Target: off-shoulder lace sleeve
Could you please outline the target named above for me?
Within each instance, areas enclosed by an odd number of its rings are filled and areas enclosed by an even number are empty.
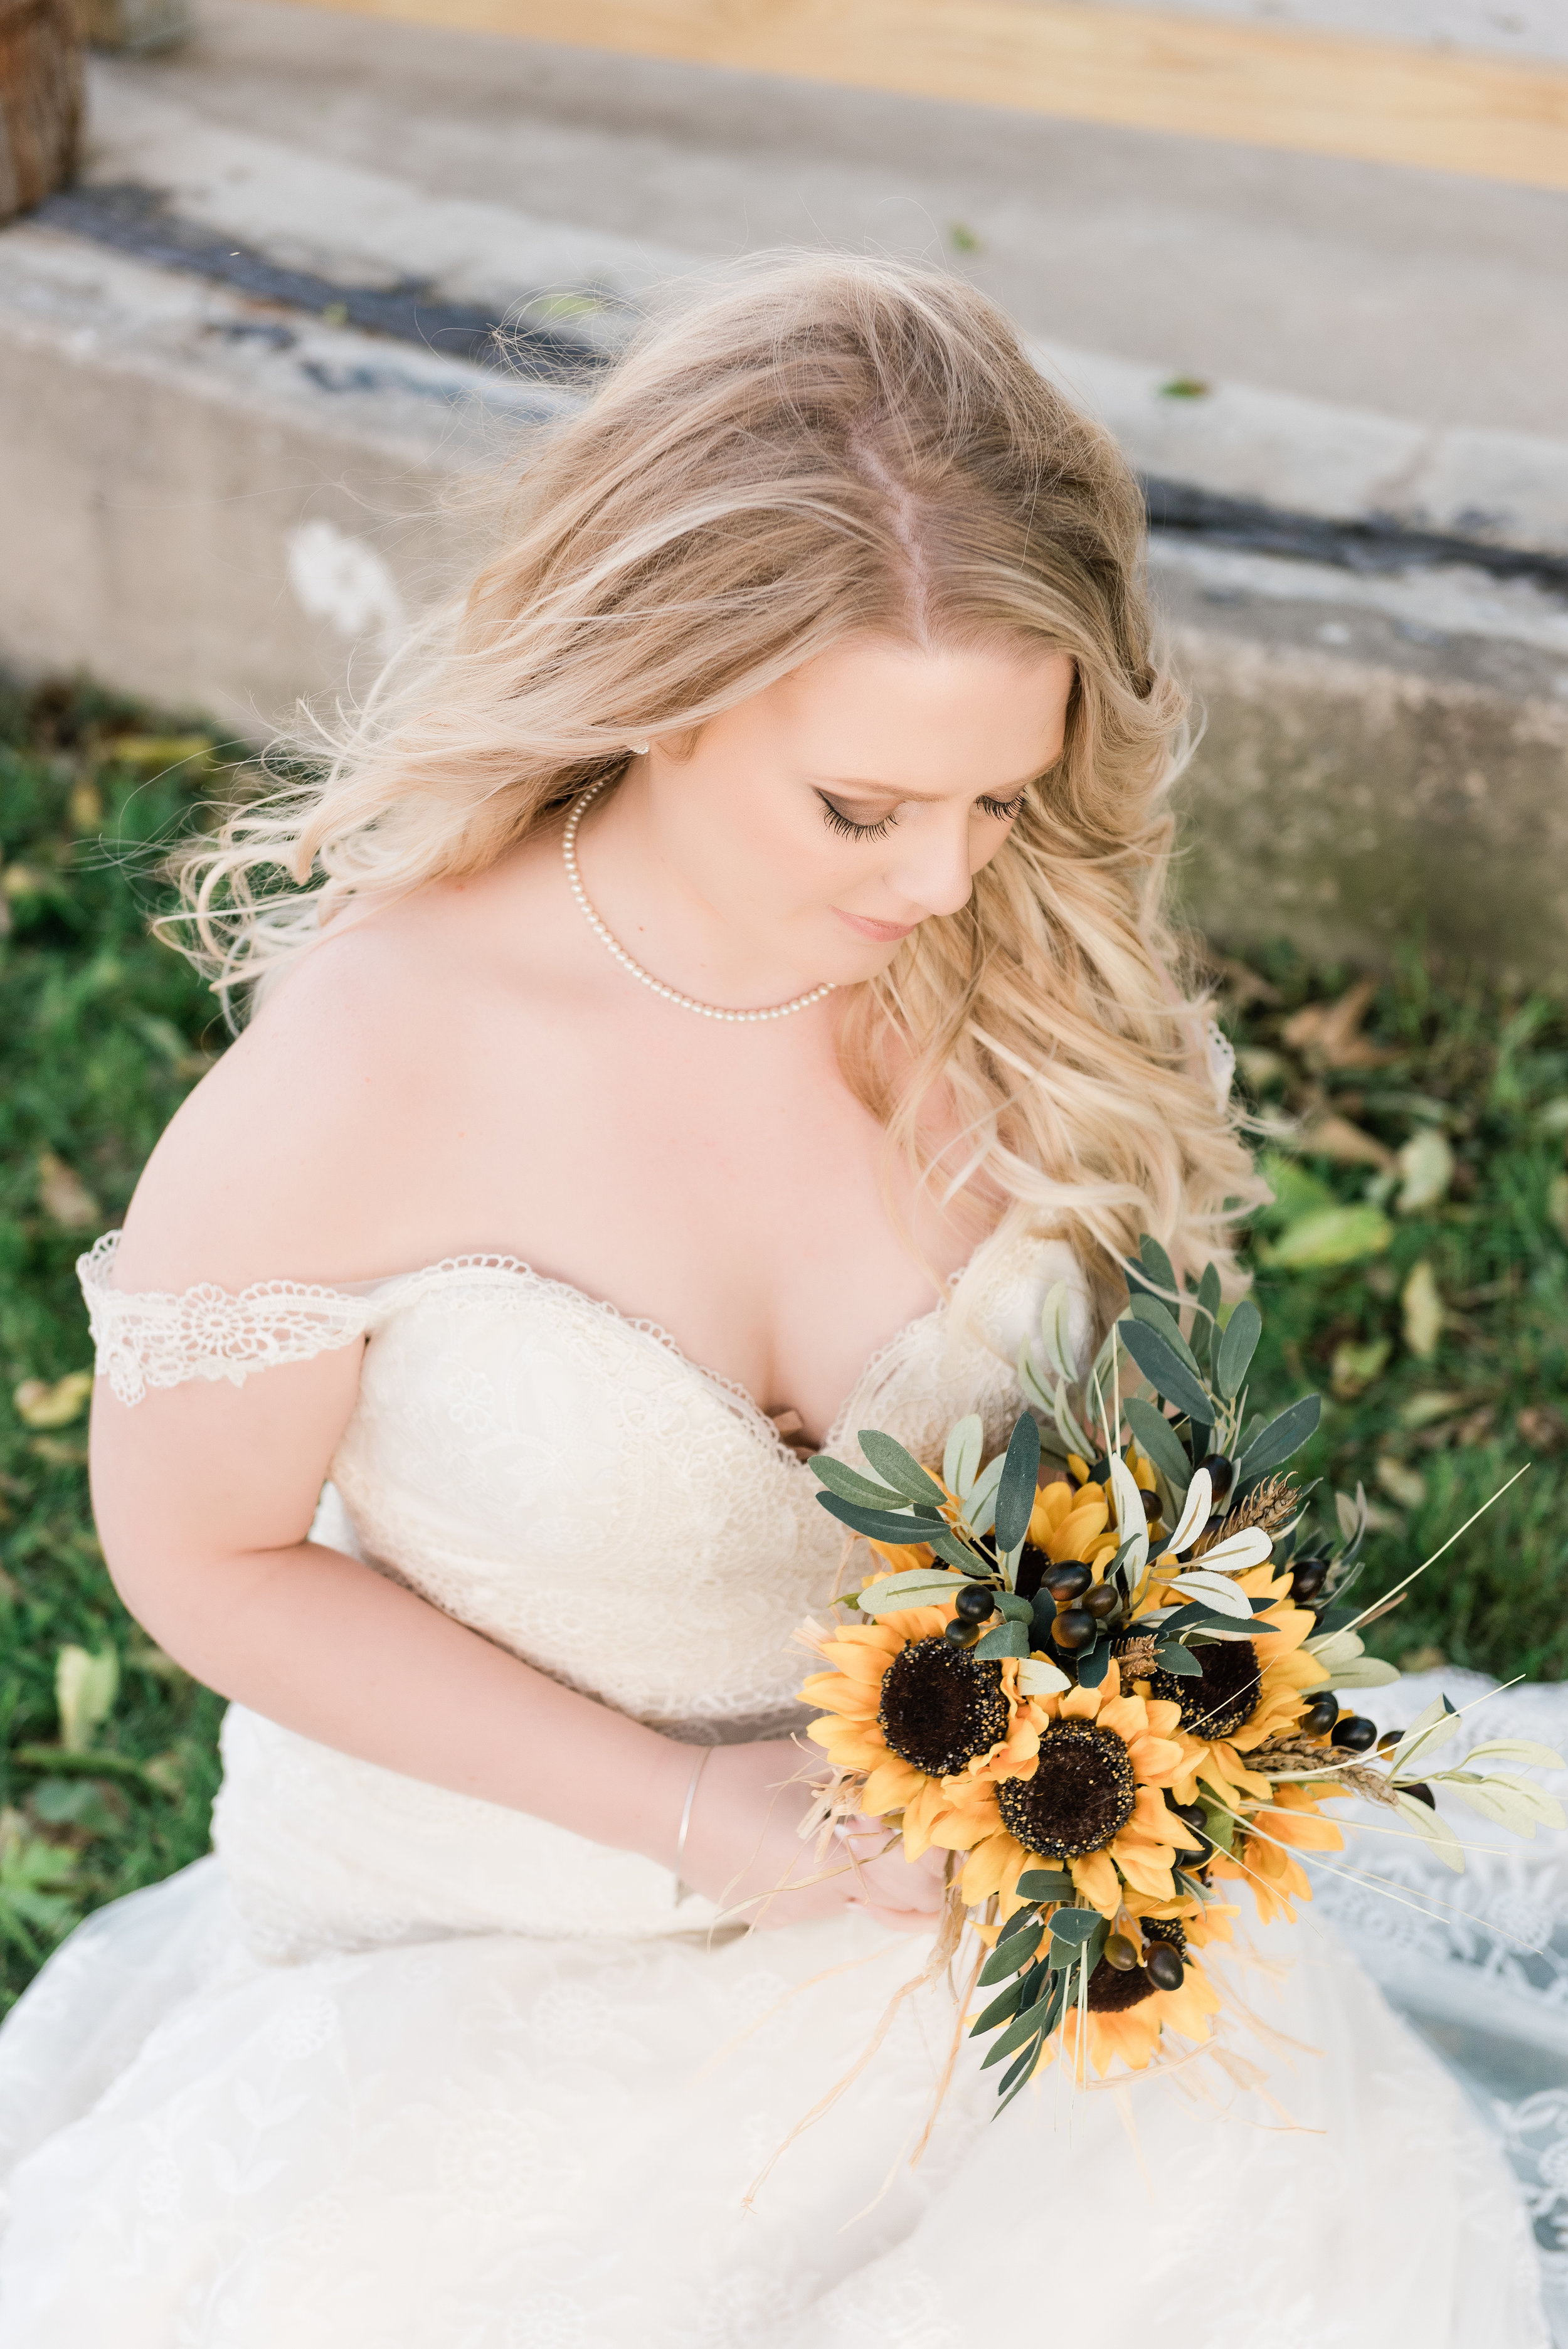
[[[208,1282],[177,1293],[121,1291],[109,1285],[119,1235],[106,1235],[77,1261],[77,1269],[88,1307],[98,1374],[107,1378],[117,1398],[128,1405],[139,1402],[149,1388],[170,1388],[191,1379],[226,1380],[236,1386],[258,1370],[303,1361],[350,1343],[369,1330],[375,1310],[369,1299],[321,1286],[280,1280],[256,1284],[235,1295]]]

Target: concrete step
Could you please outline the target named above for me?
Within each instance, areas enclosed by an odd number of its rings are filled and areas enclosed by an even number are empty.
[[[422,36],[400,57],[380,26],[353,137],[342,122],[346,33],[333,20],[235,2],[219,12],[219,55],[116,65],[95,75],[93,146],[82,187],[0,238],[0,481],[16,555],[0,573],[0,656],[32,670],[84,665],[114,683],[217,709],[245,732],[262,731],[297,695],[359,689],[409,617],[472,567],[486,523],[469,485],[524,454],[529,436],[581,398],[639,316],[734,257],[734,207],[752,195],[756,157],[693,145],[680,170],[709,176],[707,241],[660,235],[696,218],[690,185],[644,204],[646,237],[603,217],[626,202],[624,186],[563,219],[555,185],[527,155],[541,120],[632,181],[671,85],[600,90],[590,136],[549,77],[571,53],[447,42],[444,89]],[[1177,362],[1124,318],[1109,349],[1039,334],[1039,302],[1020,281],[1013,305],[1042,362],[1106,419],[1150,484],[1153,578],[1176,653],[1207,711],[1207,735],[1182,789],[1191,843],[1182,882],[1192,916],[1237,942],[1286,931],[1315,948],[1366,950],[1423,924],[1435,943],[1553,974],[1568,962],[1568,440],[1532,427],[1551,411],[1531,397],[1491,401],[1484,366],[1412,412],[1211,373],[1195,397],[1173,394]],[[474,75],[494,49],[532,59],[533,111],[510,132],[471,88],[480,167],[430,169],[432,118],[451,126],[456,50]],[[266,91],[303,88],[311,66],[323,111],[293,116]],[[687,133],[717,102],[703,77],[683,70]],[[499,367],[490,326],[510,324],[515,364]],[[1372,381],[1367,353],[1339,379]],[[301,36],[288,83],[284,26]]]

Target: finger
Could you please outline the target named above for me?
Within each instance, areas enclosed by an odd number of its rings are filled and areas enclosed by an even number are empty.
[[[932,1915],[899,1909],[886,1908],[871,1901],[855,1900],[848,1904],[861,1909],[875,1923],[883,1929],[908,1934],[930,1934],[934,1928],[934,1919]]]

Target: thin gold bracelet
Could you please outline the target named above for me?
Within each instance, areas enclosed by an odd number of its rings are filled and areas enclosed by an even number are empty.
[[[678,1907],[688,1895],[688,1889],[682,1880],[685,1853],[697,1785],[704,1768],[713,1750],[711,1746],[704,1746],[696,1763],[688,1786],[679,1826],[675,1868],[675,1905]]]

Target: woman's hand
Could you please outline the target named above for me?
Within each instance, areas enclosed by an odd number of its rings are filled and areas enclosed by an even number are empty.
[[[943,1902],[946,1853],[933,1850],[911,1864],[883,1822],[858,1818],[834,1836],[819,1861],[816,1838],[802,1839],[797,1829],[814,1798],[804,1755],[794,1743],[780,1741],[714,1747],[696,1787],[682,1870],[683,1880],[721,1908],[759,1927],[781,1926],[837,1914],[847,1906],[861,1907],[889,1929],[918,1933],[934,1931]]]

